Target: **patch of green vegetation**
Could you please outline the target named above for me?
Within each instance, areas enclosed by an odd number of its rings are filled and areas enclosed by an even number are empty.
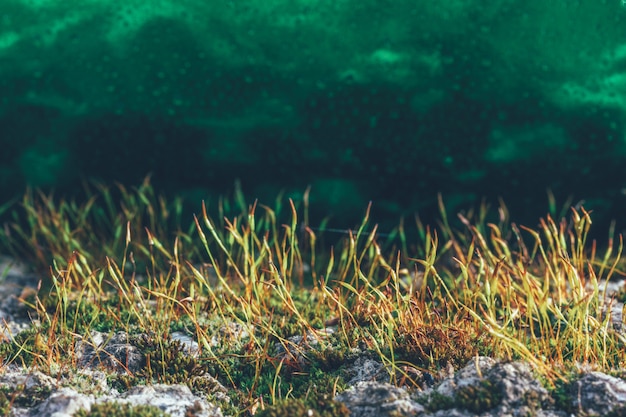
[[[278,404],[270,406],[264,410],[260,411],[256,416],[263,417],[282,417],[301,416],[324,417],[350,417],[350,411],[344,404],[325,397],[320,398],[312,396],[308,399],[292,398],[278,402]]]
[[[346,417],[351,414],[344,404],[334,400],[335,393],[346,388],[346,384],[341,377],[333,375],[319,369],[313,369],[310,374],[301,376],[293,376],[288,379],[291,387],[291,391],[288,398],[279,400],[259,413],[258,415],[268,417],[306,416],[311,415],[321,417],[343,416]]]
[[[25,367],[42,367],[44,370],[49,368],[51,361],[60,361],[62,358],[72,354],[73,350],[74,340],[65,333],[59,333],[53,328],[46,324],[36,324],[31,327],[22,331],[9,340],[0,343],[0,358],[4,358],[6,364],[11,363],[15,363]]]
[[[288,338],[292,336],[299,335],[311,328],[320,329],[324,327],[325,318],[331,314],[327,306],[320,304],[315,295],[310,289],[297,287],[290,290],[290,294],[291,304],[286,304],[284,299],[278,294],[270,292],[264,306],[265,309],[272,312],[272,320],[277,322],[276,331],[276,336],[284,338]],[[293,310],[298,311],[298,315],[293,314]]]
[[[12,340],[0,343],[0,357],[5,359],[8,362],[16,362],[22,366],[28,367],[32,365],[36,359],[45,357],[47,346],[44,340],[45,330],[35,326],[22,331],[13,337]]]
[[[133,405],[126,403],[121,403],[112,401],[112,402],[97,403],[92,405],[89,411],[82,409],[78,411],[73,415],[76,417],[146,417],[169,417],[170,414],[163,412],[157,407],[146,405]]]
[[[339,370],[340,367],[345,364],[347,358],[349,353],[345,347],[337,346],[330,346],[322,348],[321,350],[314,349],[309,352],[308,356],[313,363],[315,367],[325,372],[331,372]]]
[[[138,375],[146,378],[147,381],[156,381],[160,383],[178,384],[204,374],[204,370],[200,362],[192,355],[185,352],[183,344],[178,341],[165,341],[157,340],[151,336],[137,338],[137,345],[146,357],[146,363],[145,367]]]
[[[104,297],[95,302],[86,302],[83,300],[72,300],[67,306],[66,325],[81,334],[92,330],[105,333],[117,331],[123,325],[125,329],[135,326],[139,323],[129,310],[119,310],[120,300],[118,296],[113,294],[108,297]]]
[[[488,379],[482,379],[476,384],[468,385],[460,387],[456,390],[455,395],[456,404],[461,408],[465,409],[474,413],[479,414],[487,411],[495,407],[501,403],[502,399],[501,389]]]
[[[441,394],[434,390],[429,396],[420,397],[419,401],[425,406],[428,411],[435,412],[441,410],[446,410],[454,408],[456,404],[455,399],[452,397]]]
[[[482,335],[464,330],[447,328],[441,325],[429,325],[410,331],[400,332],[394,343],[395,354],[398,360],[406,361],[427,369],[440,368],[450,364],[457,368],[464,366],[469,360],[479,354],[483,354],[481,347]]]
[[[23,407],[34,407],[49,397],[51,393],[51,387],[34,385],[28,387],[22,384],[16,387],[14,386],[0,385],[0,415],[9,415],[9,411],[12,406]]]
[[[429,411],[433,412],[455,408],[464,409],[476,414],[480,414],[492,409],[500,404],[503,397],[500,388],[491,381],[487,379],[482,379],[475,384],[462,386],[457,389],[453,397],[441,394],[436,391],[431,392],[428,396],[421,397],[420,401]]]
[[[562,410],[571,415],[575,415],[578,410],[575,409],[572,394],[572,385],[570,381],[565,380],[561,380],[556,382],[550,390],[550,395],[556,408],[557,409]]]
[[[140,337],[137,342],[137,346],[146,358],[146,364],[144,368],[135,374],[136,378],[151,383],[156,382],[166,384],[185,384],[194,392],[203,395],[209,395],[216,390],[216,382],[206,375],[206,365],[199,359],[185,351],[183,344],[179,341],[162,341],[149,337]]]
[[[6,395],[8,394],[0,390],[0,414],[3,415],[7,415],[7,417],[10,413],[11,408],[12,404],[10,396]]]
[[[536,391],[527,391],[523,397],[523,402],[528,408],[534,417],[537,411],[547,406],[552,408],[554,405],[554,401],[552,397],[544,398]]]

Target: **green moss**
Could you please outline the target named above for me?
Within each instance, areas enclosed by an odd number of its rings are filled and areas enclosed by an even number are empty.
[[[447,329],[443,326],[437,325],[425,325],[413,331],[400,332],[394,342],[395,354],[397,358],[428,369],[445,367],[449,363],[456,367],[461,367],[478,354],[482,344],[479,336],[468,332],[454,329]]]
[[[46,356],[49,348],[45,338],[48,329],[44,326],[34,326],[19,333],[11,340],[0,343],[0,357],[5,358],[5,362],[16,363],[22,366],[31,366],[37,362],[43,360]]]
[[[303,334],[309,327],[320,329],[324,327],[325,318],[331,314],[324,305],[319,305],[314,298],[313,292],[309,289],[293,289],[290,293],[294,308],[299,312],[299,316],[306,320],[306,327],[293,312],[292,307],[287,306],[282,298],[274,292],[270,292],[268,297],[264,302],[264,306],[267,312],[272,311],[273,321],[281,324],[275,328],[278,336],[285,338]]]
[[[340,377],[324,371],[320,369],[312,369],[308,375],[293,375],[287,379],[291,388],[291,392],[292,398],[279,402],[263,411],[260,415],[276,417],[280,416],[311,415],[322,417],[341,416],[349,416],[349,411],[344,404],[338,402],[333,399],[335,393],[344,390],[346,387],[345,381]]]
[[[429,411],[433,412],[455,408],[460,408],[479,414],[492,409],[500,404],[502,400],[502,395],[500,389],[487,379],[485,379],[476,384],[459,387],[453,397],[443,395],[435,391],[420,401]]]
[[[434,390],[428,397],[424,397],[420,400],[423,404],[428,410],[433,412],[441,410],[445,410],[450,409],[455,407],[455,398],[440,394]]]
[[[484,379],[477,384],[469,385],[458,388],[455,395],[456,403],[460,407],[475,413],[481,413],[489,410],[500,404],[502,400],[502,394],[500,388],[495,385],[489,380]]]
[[[74,414],[75,417],[147,417],[167,417],[171,415],[162,411],[157,407],[146,405],[133,405],[125,403],[111,402],[105,402],[92,405],[90,410],[81,409]]]
[[[282,401],[275,405],[269,407],[256,414],[259,417],[283,417],[302,416],[325,417],[350,417],[350,410],[344,404],[329,398],[328,394],[323,396],[313,396],[307,399],[297,398],[293,398]]]
[[[120,301],[118,295],[110,295],[112,296],[100,299],[97,303],[72,301],[67,309],[66,322],[68,327],[74,329],[78,332],[84,332],[92,330],[106,333],[114,331],[124,322],[127,326],[130,324],[137,324],[137,319],[127,310],[123,310],[119,311]],[[111,314],[114,310],[118,315]]]
[[[9,396],[4,392],[0,391],[0,415],[9,415],[11,407],[11,401]]]
[[[10,408],[15,406],[29,408],[37,405],[49,397],[52,391],[50,387],[44,386],[34,385],[28,388],[23,385],[15,386],[10,387],[6,385],[0,385],[0,415],[9,415]]]
[[[181,341],[168,341],[160,342],[154,338],[143,335],[134,337],[133,342],[139,349],[145,357],[145,366],[133,375],[114,375],[111,382],[114,387],[122,390],[126,390],[134,386],[144,383],[185,384],[195,393],[203,395],[209,395],[215,391],[217,384],[213,378],[209,377],[207,371],[209,367],[207,363],[186,352]]]
[[[146,358],[146,366],[139,374],[149,380],[154,380],[163,383],[183,383],[194,377],[203,375],[205,371],[200,362],[192,355],[185,352],[183,344],[178,341],[159,341],[151,337],[142,337],[138,339],[137,345]]]
[[[349,351],[344,347],[338,347],[332,346],[330,347],[324,348],[320,351],[316,350],[312,350],[308,355],[315,363],[316,366],[325,371],[333,371],[338,370],[345,362]]]

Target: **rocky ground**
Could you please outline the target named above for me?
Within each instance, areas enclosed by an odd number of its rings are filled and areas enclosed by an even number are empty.
[[[344,379],[348,382],[349,388],[337,394],[335,400],[345,405],[353,417],[385,416],[466,417],[542,416],[546,417],[626,415],[626,383],[623,379],[591,370],[583,370],[571,381],[550,392],[534,377],[528,364],[517,362],[499,362],[487,357],[478,357],[456,372],[452,369],[440,376],[421,375],[422,389],[410,389],[391,385],[383,363],[365,354],[355,356],[343,365]],[[121,393],[110,385],[110,380],[101,368],[102,361],[110,361],[108,369],[122,374],[125,370],[115,364],[122,362],[131,371],[141,360],[141,353],[122,331],[111,335],[93,332],[90,344],[78,343],[76,348],[78,372],[57,369],[51,374],[32,369],[24,369],[14,364],[5,364],[0,371],[0,389],[11,402],[10,417],[73,416],[80,410],[90,410],[96,405],[111,403],[152,406],[173,417],[202,416],[224,416],[217,402],[195,394],[186,385],[162,385],[139,386]],[[24,306],[17,301],[19,296],[36,290],[38,278],[23,268],[6,260],[0,264],[0,270],[4,271],[0,287],[0,315],[3,325],[2,337],[7,340],[30,325],[31,321]],[[202,375],[213,388],[212,399],[228,402],[228,390],[209,375]],[[189,355],[195,355],[197,347],[192,339],[182,334],[173,334],[183,345]],[[611,312],[616,326],[621,326],[622,303],[617,303]],[[614,291],[621,283],[612,284],[608,292]]]

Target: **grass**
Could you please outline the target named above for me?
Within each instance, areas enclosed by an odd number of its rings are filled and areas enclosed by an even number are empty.
[[[322,244],[325,235],[308,222],[308,191],[301,202],[277,200],[272,208],[256,202],[249,204],[238,190],[231,201],[224,199],[198,206],[198,215],[184,223],[182,200],[167,201],[156,195],[148,180],[137,187],[86,185],[87,200],[80,204],[28,189],[20,203],[2,206],[14,214],[0,235],[2,250],[32,265],[43,275],[39,292],[22,297],[35,320],[32,328],[15,335],[0,344],[3,366],[18,364],[53,374],[77,368],[79,342],[97,347],[92,332],[126,332],[130,342],[141,350],[144,360],[136,370],[118,360],[120,372],[110,372],[110,382],[122,390],[144,383],[185,383],[195,392],[221,402],[215,378],[228,389],[232,401],[220,404],[232,415],[285,415],[295,410],[313,410],[320,415],[342,415],[347,412],[331,398],[347,386],[341,369],[358,355],[370,355],[383,363],[389,383],[420,389],[425,376],[462,365],[477,355],[528,361],[549,387],[557,387],[581,364],[605,371],[624,368],[626,339],[615,328],[608,313],[615,300],[606,296],[602,282],[622,273],[622,240],[610,231],[604,251],[587,238],[592,216],[582,208],[572,208],[564,218],[545,217],[535,229],[510,222],[504,204],[497,208],[495,217],[485,204],[458,216],[459,227],[453,226],[441,201],[441,220],[436,226],[424,226],[417,216],[410,227],[403,222],[383,239],[369,222],[369,207],[360,225],[330,247]],[[173,332],[184,332],[198,343],[199,355],[191,356],[171,337]]]

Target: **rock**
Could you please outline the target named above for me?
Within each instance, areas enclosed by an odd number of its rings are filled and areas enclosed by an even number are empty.
[[[192,394],[188,387],[181,385],[164,385],[158,384],[150,386],[138,386],[119,396],[103,396],[97,398],[93,395],[80,393],[73,389],[66,387],[58,389],[47,399],[27,413],[19,416],[38,417],[70,417],[81,409],[90,410],[93,404],[115,401],[135,405],[148,405],[156,407],[174,417],[223,417],[219,407],[212,405],[205,400]]]
[[[428,407],[436,410],[440,407],[446,409],[444,414],[440,414],[443,410],[435,412],[434,416],[447,415],[458,415],[490,417],[502,417],[506,416],[519,417],[530,415],[566,415],[550,411],[553,401],[546,389],[533,377],[529,365],[521,362],[496,363],[493,359],[480,356],[477,360],[473,360],[455,374],[441,382],[428,396]],[[450,414],[454,410],[454,414]]]
[[[367,382],[359,382],[353,387],[336,396],[335,400],[344,403],[351,413],[351,417],[383,417],[387,416],[391,417],[400,415],[405,416],[415,416],[419,415],[425,411],[424,407],[411,399],[406,390],[399,388],[387,383],[383,383],[372,381]]]
[[[26,393],[30,390],[51,391],[56,385],[57,381],[51,377],[39,371],[34,371],[26,373],[14,367],[6,370],[0,377],[0,386],[12,388],[20,386]]]
[[[32,410],[28,415],[34,417],[72,417],[72,415],[81,409],[89,409],[95,401],[94,396],[82,394],[71,388],[64,387],[51,394],[49,398]]]
[[[190,336],[184,333],[180,332],[172,332],[171,336],[171,340],[180,342],[186,354],[195,357],[199,356],[200,349],[198,343]]]
[[[473,361],[470,362],[463,368],[456,373],[445,379],[437,386],[436,391],[439,394],[443,396],[453,398],[457,388],[472,385],[477,383],[482,379],[479,375],[478,369],[480,370],[481,374],[490,370],[496,363],[493,359],[486,357],[479,357],[477,362]]]
[[[99,332],[93,331],[91,334],[91,340],[82,340],[77,343],[76,351],[78,355],[78,362],[80,366],[87,367],[93,367],[102,366],[119,373],[125,373],[129,371],[133,373],[141,369],[144,363],[145,359],[143,355],[138,348],[129,342],[127,333],[123,332],[118,332],[111,336]]]
[[[348,385],[354,385],[360,382],[376,381],[380,382],[389,381],[389,375],[381,362],[370,358],[366,356],[358,356],[353,363],[346,367],[345,371],[343,372],[344,378],[347,381]]]
[[[626,381],[605,374],[600,372],[591,372],[584,375],[578,380],[574,382],[570,385],[574,409],[579,410],[587,416],[601,416],[606,415],[617,410],[626,410]]]
[[[209,403],[204,399],[192,394],[188,387],[183,385],[166,385],[158,384],[150,386],[138,386],[121,395],[108,395],[97,397],[92,394],[80,393],[73,388],[65,387],[56,390],[45,400],[35,407],[28,411],[22,409],[18,413],[14,412],[13,417],[43,417],[71,417],[80,409],[90,410],[93,404],[115,401],[132,405],[148,405],[156,407],[174,417],[223,417],[220,408]]]
[[[3,374],[0,377],[0,392],[9,394],[6,399],[12,402],[11,412],[12,417],[19,417],[28,416],[31,409],[47,399],[56,388],[57,384],[56,380],[38,371],[26,371],[14,365],[9,365],[3,370]],[[0,393],[0,397],[4,396]]]
[[[19,301],[19,297],[25,297],[36,294],[39,277],[31,273],[26,266],[10,258],[0,255],[0,324],[0,341],[4,340],[8,340],[18,333],[31,327],[32,322],[29,316],[29,310],[25,304]]]
[[[319,346],[320,344],[320,340],[325,340],[335,332],[336,328],[326,328],[322,330],[307,331],[306,336],[296,335],[290,337],[284,341],[279,341],[275,343],[275,358],[281,361],[285,361],[301,367],[306,366],[306,351]]]
[[[89,368],[81,368],[70,371],[72,372],[59,380],[63,381],[64,386],[70,386],[80,392],[86,394],[92,394],[96,397],[105,395],[112,396],[120,395],[118,391],[109,385],[107,373],[100,370],[96,370]]]
[[[242,343],[242,341],[248,339],[250,335],[249,330],[244,327],[241,323],[230,322],[226,325],[221,326],[218,331],[213,334],[211,338],[209,343],[211,347],[217,347],[225,345],[230,345],[234,342]]]
[[[521,417],[530,415],[542,417],[568,417],[567,412],[553,410],[553,400],[545,388],[534,378],[528,365],[521,362],[498,363],[492,359],[483,356],[469,362],[465,367],[449,376],[433,388],[411,393],[407,389],[376,381],[359,381],[351,388],[338,395],[335,399],[345,404],[351,412],[351,417],[358,417],[402,415],[428,417]],[[365,358],[361,358],[354,362],[364,368],[378,369],[374,361]],[[377,374],[366,371],[356,378],[374,378]]]
[[[118,401],[129,403],[135,405],[149,405],[154,406],[169,414],[173,417],[184,417],[188,416],[199,417],[223,417],[220,408],[209,403],[204,399],[193,395],[188,387],[184,385],[171,385],[157,384],[149,386],[138,386],[123,394]]]

